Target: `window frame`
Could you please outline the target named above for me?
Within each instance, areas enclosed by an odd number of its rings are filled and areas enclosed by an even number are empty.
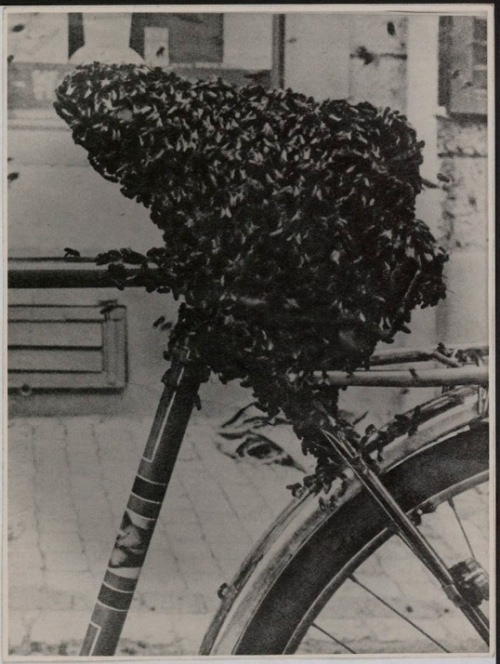
[[[102,340],[101,346],[96,349],[102,353],[102,372],[73,371],[53,369],[43,371],[33,370],[15,370],[8,366],[8,389],[32,391],[77,390],[92,391],[96,390],[115,391],[123,390],[127,383],[127,366],[126,307],[113,301],[96,305],[60,304],[41,305],[31,304],[10,304],[8,308],[9,314],[9,322],[36,324],[36,322],[48,324],[69,322],[75,324],[91,321],[101,326]],[[16,346],[16,350],[45,349],[49,355],[52,348],[65,349],[61,339],[56,339],[53,347],[49,345],[24,344]],[[71,346],[72,351],[84,350],[83,346]],[[105,304],[106,312],[101,312]],[[9,343],[9,350],[14,347]]]
[[[447,16],[441,17],[440,26],[440,70],[439,101],[440,105],[445,107],[451,116],[483,116],[487,115],[488,97],[487,87],[482,87],[474,83],[474,73],[480,71],[487,71],[485,63],[474,62],[474,45],[479,44],[487,47],[487,39],[483,40],[475,39],[475,21],[484,20],[488,30],[487,16]]]

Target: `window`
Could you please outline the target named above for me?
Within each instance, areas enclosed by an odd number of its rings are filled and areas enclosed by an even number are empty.
[[[269,87],[272,76],[272,38],[270,14],[220,13],[183,13],[161,12],[151,13],[34,12],[23,14],[8,14],[8,106],[11,113],[10,118],[51,118],[60,126],[53,109],[54,91],[65,76],[81,61],[102,59],[101,55],[120,53],[125,61],[140,62],[177,71],[187,78],[195,79],[219,76],[236,85],[243,85],[254,82]]]
[[[211,13],[133,13],[130,40],[130,47],[145,59],[147,63],[155,60],[155,56],[158,51],[155,42],[164,33],[164,38],[167,61],[173,64],[180,63],[221,63],[223,58],[223,14]],[[157,45],[162,48],[159,40]]]
[[[440,104],[446,107],[451,114],[485,115],[487,111],[487,19],[478,17],[462,16],[460,17],[445,17],[441,18],[440,35],[441,61],[440,84]]]
[[[9,388],[25,390],[38,389],[52,390],[56,389],[73,390],[91,389],[114,390],[123,388],[126,383],[126,333],[125,307],[117,305],[115,301],[94,306],[9,305],[8,345],[8,360]]]
[[[68,59],[77,51],[84,46],[85,41],[84,37],[83,14],[78,12],[68,13]]]

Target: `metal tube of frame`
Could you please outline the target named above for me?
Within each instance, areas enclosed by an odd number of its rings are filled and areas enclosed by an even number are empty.
[[[186,364],[184,356],[173,361],[170,371],[166,375],[164,391],[160,400],[150,433],[128,501],[88,628],[81,649],[80,656],[109,656],[114,654],[132,600],[175,464],[200,383],[199,374],[195,367]]]
[[[417,371],[413,369],[386,371],[378,370],[364,371],[356,371],[352,373],[337,371],[329,371],[326,375],[327,385],[340,387],[349,386],[390,387],[434,387],[464,385],[488,385],[488,366],[463,366],[456,368],[424,369]],[[319,382],[324,380],[322,372],[314,372]]]
[[[380,350],[373,354],[370,360],[371,367],[411,362],[420,362],[434,359],[435,355],[435,351],[428,347],[423,348],[393,348]],[[451,344],[446,346],[447,351],[454,353],[458,351],[472,351],[476,353],[480,356],[487,355],[489,350],[488,344],[483,342],[477,342],[466,344]]]

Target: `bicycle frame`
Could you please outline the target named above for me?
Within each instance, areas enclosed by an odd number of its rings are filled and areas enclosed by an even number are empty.
[[[171,367],[164,377],[165,386],[122,521],[80,654],[97,656],[114,654],[141,571],[200,384],[196,368],[186,363],[190,349],[185,349],[184,353],[173,359]],[[440,348],[390,349],[379,352],[371,358],[370,369],[350,373],[339,371],[316,372],[315,377],[326,389],[350,386],[388,387],[410,388],[439,386],[449,388],[459,385],[479,385],[478,390],[488,385],[488,368],[484,360],[489,351],[486,344],[469,344],[449,347],[447,354]],[[403,540],[437,578],[448,596],[464,613],[484,640],[488,640],[489,631],[487,621],[479,610],[466,600],[457,581],[384,486],[374,469],[334,427],[323,431],[325,438],[382,508]],[[59,288],[108,287],[113,285],[103,269],[80,269],[80,263],[92,263],[91,259],[72,259],[73,267],[54,268],[52,260],[40,259],[36,261],[19,261],[28,268],[14,269],[9,275],[9,286],[15,288]],[[138,540],[132,551],[124,542],[121,532],[132,528]],[[383,367],[429,362],[442,364],[439,368],[407,367],[387,370]],[[474,357],[475,365],[465,365],[456,358],[460,353]]]
[[[466,597],[457,575],[452,574],[440,557],[420,533],[413,522],[397,503],[382,482],[372,464],[333,426],[331,430],[326,429],[322,430],[324,437],[351,470],[366,490],[380,506],[393,525],[396,532],[412,551],[438,580],[447,596],[465,615],[485,642],[489,644],[489,623],[478,607],[471,604]],[[326,377],[331,385],[340,386],[377,386],[418,387],[437,386],[450,387],[458,385],[473,384],[480,386],[488,386],[488,368],[482,359],[488,354],[488,347],[484,345],[468,346],[455,346],[450,357],[439,350],[417,349],[402,349],[383,351],[372,358],[373,366],[384,366],[409,362],[438,361],[448,367],[443,369],[426,369],[417,371],[413,368],[397,371],[374,370],[354,373],[350,375],[340,372],[329,372]],[[478,367],[464,367],[452,357],[460,352],[474,353]]]
[[[333,448],[341,457],[367,491],[381,507],[394,526],[395,532],[428,569],[440,583],[444,592],[469,620],[483,640],[489,646],[489,622],[476,605],[472,605],[465,596],[460,586],[459,580],[452,574],[441,558],[422,535],[415,525],[394,499],[377,474],[360,453],[353,448],[346,439],[327,430],[321,431]]]
[[[175,463],[199,385],[196,375],[196,369],[185,367],[185,357],[174,358],[166,381],[164,393],[160,401],[147,444],[122,522],[122,527],[134,527],[141,542],[141,555],[135,561],[133,569],[126,565],[127,558],[133,557],[118,534],[80,655],[110,655],[114,653],[133,595]],[[480,613],[465,601],[448,570],[392,498],[372,469],[368,469],[359,455],[349,455],[338,440],[333,440],[337,451],[374,497],[383,507],[396,528],[415,553],[439,578],[448,595],[456,602],[477,628],[484,640],[488,638],[488,627],[481,619]],[[400,364],[412,358],[418,361],[440,359],[432,349],[400,349],[379,353],[373,360],[380,365]],[[460,374],[460,367],[441,368],[441,385],[453,385],[464,380],[464,373]],[[429,381],[422,380],[416,383],[411,371],[402,370],[390,373],[397,376],[399,385],[424,387]],[[476,373],[467,376],[467,381],[484,385],[487,381],[486,367],[471,367]],[[357,376],[333,371],[331,386],[340,377],[342,384],[359,384]],[[473,351],[480,357],[486,355],[488,348],[484,345],[455,347],[454,351]],[[380,374],[372,385],[387,385],[387,378]],[[325,432],[331,444],[332,440],[329,432]],[[119,559],[126,561],[122,565],[116,563]]]

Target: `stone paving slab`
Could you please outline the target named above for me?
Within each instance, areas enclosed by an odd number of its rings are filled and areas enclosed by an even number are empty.
[[[102,579],[151,422],[120,417],[85,416],[81,417],[13,419],[9,427],[9,601],[9,647],[19,655],[63,649],[76,654],[75,645],[83,636]],[[142,641],[152,653],[162,647],[165,654],[196,654],[204,632],[219,603],[217,588],[231,578],[252,545],[291,498],[285,485],[297,479],[297,471],[269,466],[242,470],[243,465],[219,453],[214,444],[214,424],[195,416],[183,444],[178,463],[123,634],[123,641]],[[247,475],[258,474],[273,497],[272,502]]]
[[[9,459],[8,634],[10,651],[18,655],[76,655],[103,576],[151,421],[118,417],[89,416],[81,417],[12,419],[9,426]],[[295,468],[230,459],[215,447],[217,422],[196,414],[189,428],[123,633],[119,653],[134,655],[196,655],[205,631],[219,603],[217,589],[231,578],[250,548],[290,500],[286,486],[301,477]],[[357,576],[376,593],[384,594],[407,617],[415,616],[434,634],[446,642],[457,623],[463,632],[463,642],[470,650],[470,634],[453,612],[444,615],[441,598],[423,589],[427,571],[410,571],[408,557],[401,542],[388,542],[384,556],[368,561]],[[407,627],[394,629],[394,613],[379,607],[375,624],[367,619],[377,601],[352,584],[347,584],[323,618],[325,626],[342,630],[347,640],[361,652],[397,652]],[[433,534],[447,556],[446,536],[456,537],[457,524],[446,515]],[[304,652],[327,652],[331,645],[318,631],[304,643]],[[487,521],[471,525],[482,558],[487,554]],[[422,653],[430,647],[424,636],[413,641]],[[462,504],[470,519],[476,518],[472,503]],[[409,605],[404,598],[416,594],[422,599]]]

